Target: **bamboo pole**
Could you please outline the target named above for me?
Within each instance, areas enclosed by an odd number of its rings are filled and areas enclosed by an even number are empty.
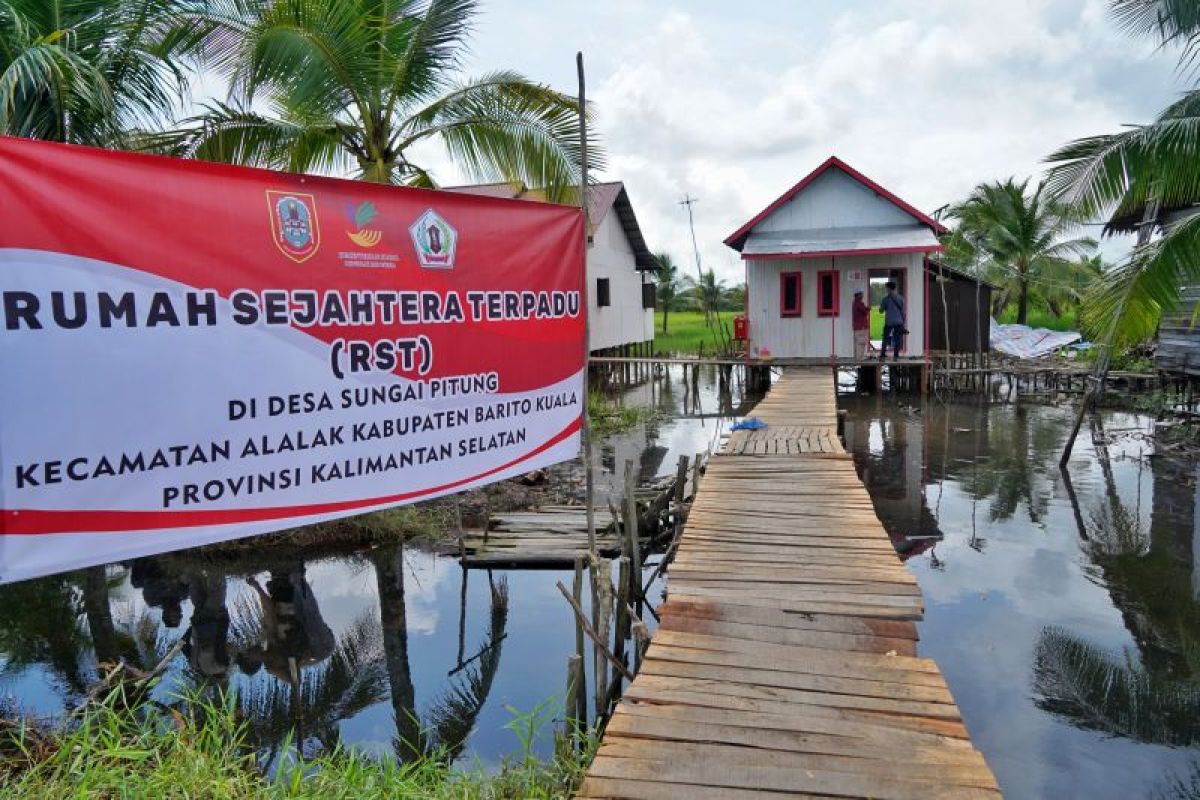
[[[584,630],[578,618],[576,618],[575,645],[575,654],[580,662],[580,679],[576,688],[575,699],[575,717],[585,728],[587,723],[587,704],[586,671],[583,666],[585,654],[584,643]],[[583,586],[583,563],[581,558],[575,558],[572,594],[576,605],[581,605]]]
[[[583,228],[585,259],[581,298],[581,307],[584,313],[584,378],[581,429],[581,439],[584,452],[586,515],[589,550],[594,560],[597,552],[594,513],[594,477],[592,461],[592,431],[587,399],[588,395],[588,363],[590,355],[590,335],[589,290],[586,263],[586,254],[589,246],[588,169],[587,125],[585,76],[583,54],[579,51],[576,58],[578,81],[578,110],[580,134],[580,203],[584,223]]]
[[[579,655],[571,654],[567,660],[567,683],[564,704],[567,727],[567,735],[572,743],[582,744],[583,731],[587,721],[581,721],[578,716],[578,709],[575,703],[579,688],[582,684],[583,678],[583,664],[582,659]]]
[[[588,622],[581,607],[574,600],[560,580],[556,585],[560,592],[571,606],[584,630],[602,655],[628,680],[633,680],[634,676],[625,665],[618,661]]]
[[[625,499],[625,536],[631,564],[631,568],[637,590],[635,596],[631,598],[634,602],[639,602],[641,597],[641,560],[639,536],[639,526],[635,490],[635,466],[633,460],[626,460],[624,471]]]

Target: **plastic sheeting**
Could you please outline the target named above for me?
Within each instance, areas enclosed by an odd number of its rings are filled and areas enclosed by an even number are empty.
[[[1081,340],[1081,335],[1074,331],[1056,331],[1017,324],[1000,324],[992,318],[990,330],[990,345],[994,351],[1018,358],[1037,358],[1051,353]]]

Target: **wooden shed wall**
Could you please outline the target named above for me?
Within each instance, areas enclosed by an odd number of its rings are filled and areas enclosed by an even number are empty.
[[[990,329],[991,287],[985,284],[979,285],[978,302],[978,311],[976,307],[976,284],[971,281],[953,278],[940,282],[932,275],[927,273],[929,289],[930,350],[957,353],[975,353],[978,344],[984,353],[989,351]],[[944,286],[945,292],[945,312],[941,293]],[[949,317],[948,331],[945,321],[947,312]],[[946,342],[947,331],[949,335],[949,347]]]
[[[1200,377],[1200,321],[1193,327],[1192,318],[1200,301],[1200,285],[1182,287],[1180,305],[1174,312],[1164,315],[1160,327],[1159,341],[1155,357],[1155,364],[1158,369],[1168,372]]]

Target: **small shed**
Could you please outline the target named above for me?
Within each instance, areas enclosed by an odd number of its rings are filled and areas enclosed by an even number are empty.
[[[1193,318],[1200,303],[1200,285],[1188,285],[1181,287],[1179,304],[1172,312],[1164,314],[1160,324],[1158,344],[1155,355],[1155,365],[1160,371],[1200,379],[1200,323],[1193,323]]]
[[[905,338],[901,356],[916,357],[925,354],[927,283],[924,276],[926,256],[943,249],[937,237],[947,228],[834,156],[811,172],[725,240],[725,244],[741,253],[745,268],[747,292],[748,354],[755,358],[850,358],[854,356],[851,311],[854,290],[862,290],[875,303],[885,281],[894,280],[906,302],[909,334]]]
[[[931,352],[970,353],[989,351],[991,302],[994,285],[930,258],[926,260],[927,296],[929,300],[929,348]]]

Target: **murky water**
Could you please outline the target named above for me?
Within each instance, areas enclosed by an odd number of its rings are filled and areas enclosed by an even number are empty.
[[[1200,759],[1200,519],[1197,515],[1196,465],[1155,458],[1144,435],[1152,421],[1136,414],[1105,413],[1100,426],[1082,431],[1066,478],[1056,464],[1074,412],[1070,408],[1033,405],[928,405],[916,408],[871,398],[842,399],[850,412],[845,435],[883,522],[919,580],[927,604],[919,651],[937,660],[959,704],[975,742],[993,768],[1008,798],[1084,797],[1198,797],[1190,772]]]
[[[0,587],[0,692],[13,706],[42,717],[54,717],[77,704],[101,671],[100,663],[123,660],[146,670],[181,643],[158,694],[167,703],[178,693],[209,693],[232,686],[256,746],[271,755],[291,732],[307,756],[344,742],[378,754],[412,755],[413,743],[426,751],[445,747],[465,762],[492,765],[519,748],[518,738],[506,728],[515,710],[525,713],[565,693],[567,657],[574,652],[575,628],[572,613],[555,586],[559,580],[569,587],[573,576],[565,570],[462,570],[455,559],[410,547],[281,555],[267,551],[229,563],[181,553]],[[610,391],[625,406],[653,406],[659,414],[598,442],[595,453],[598,496],[621,495],[625,461],[632,459],[643,482],[674,473],[679,456],[709,450],[743,402],[736,382],[723,390],[715,370],[704,373],[694,389],[679,370],[631,376],[631,383]],[[554,471],[558,478],[582,485],[582,466]],[[537,745],[543,755],[551,746],[548,736]]]
[[[1039,405],[916,404],[915,398],[845,396],[846,438],[885,525],[920,581],[927,604],[919,648],[941,665],[975,739],[1010,797],[1200,797],[1191,775],[1200,760],[1200,541],[1195,465],[1153,457],[1144,416],[1109,412],[1079,439],[1067,481],[1056,464],[1070,421],[1070,408]],[[455,559],[412,548],[316,553],[285,559],[268,552],[227,565],[179,554],[0,588],[0,691],[29,711],[50,716],[74,705],[97,675],[97,662],[122,658],[146,667],[183,640],[160,693],[234,686],[258,744],[270,752],[293,729],[310,755],[341,741],[381,754],[411,754],[399,741],[449,747],[464,760],[492,764],[517,748],[509,707],[525,712],[563,692],[567,658],[574,648],[573,617],[554,585],[572,576],[563,570],[462,571]],[[677,369],[614,392],[627,406],[653,406],[660,415],[598,444],[599,493],[619,492],[626,460],[633,460],[643,481],[673,473],[678,457],[709,449],[746,405],[736,384],[723,393],[715,371],[703,372],[695,391]],[[563,479],[579,483],[578,464]]]

